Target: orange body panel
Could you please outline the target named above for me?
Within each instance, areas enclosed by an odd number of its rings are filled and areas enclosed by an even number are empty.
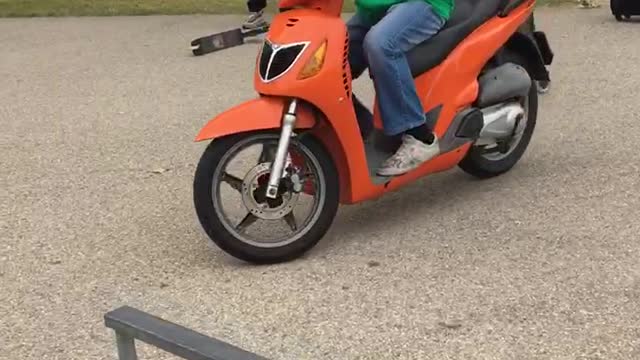
[[[360,134],[351,99],[351,78],[347,58],[348,45],[346,25],[339,15],[342,1],[312,0],[284,0],[278,5],[282,8],[301,6],[306,8],[290,10],[279,14],[274,18],[266,38],[274,44],[308,43],[305,50],[291,68],[281,77],[266,83],[262,81],[256,67],[254,85],[261,98],[241,105],[221,115],[209,123],[198,136],[198,141],[236,132],[278,127],[287,98],[299,98],[313,105],[326,120],[313,130],[331,153],[340,176],[342,203],[355,203],[382,195],[427,174],[447,170],[457,165],[463,159],[470,147],[469,143],[433,159],[410,173],[394,178],[388,184],[376,185],[370,180],[363,141]],[[473,103],[478,95],[478,75],[487,62],[507,41],[532,12],[535,1],[530,0],[503,18],[495,17],[477,29],[457,46],[441,64],[416,78],[416,86],[425,110],[429,110],[440,104],[444,105],[434,130],[440,138],[446,132],[456,114]],[[301,80],[297,77],[314,53],[326,40],[327,48],[324,65],[315,76]],[[297,126],[305,128],[313,126],[314,116],[306,109],[299,112]],[[380,127],[381,122],[378,109],[375,105],[374,116],[376,126]]]
[[[263,130],[275,128],[279,128],[285,107],[285,99],[281,97],[269,97],[263,96],[256,99],[245,102],[217,116],[209,121],[200,131],[195,140],[198,141],[208,140],[232,134],[248,131]],[[308,128],[315,126],[315,120],[312,112],[307,108],[301,106],[298,110],[298,120],[295,127],[301,129]]]

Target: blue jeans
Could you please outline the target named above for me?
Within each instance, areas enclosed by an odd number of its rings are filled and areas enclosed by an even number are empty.
[[[373,79],[385,134],[391,136],[397,135],[425,123],[425,116],[406,57],[406,53],[420,43],[432,37],[444,26],[445,20],[434,12],[433,8],[423,0],[411,0],[391,7],[383,18],[376,23],[370,21],[361,14],[357,13],[347,22],[350,48],[349,61],[354,79],[360,76],[368,66]],[[359,124],[363,133],[372,128],[372,114],[354,95],[354,105]]]

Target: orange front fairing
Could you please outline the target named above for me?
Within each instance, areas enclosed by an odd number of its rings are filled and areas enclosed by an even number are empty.
[[[277,15],[274,19],[266,36],[266,40],[277,46],[286,46],[290,44],[307,44],[304,51],[290,69],[278,78],[269,82],[264,82],[260,75],[259,63],[262,52],[258,56],[254,84],[257,91],[262,94],[302,98],[312,103],[328,101],[334,103],[342,102],[349,91],[350,81],[344,84],[343,74],[349,74],[348,66],[344,66],[347,59],[347,33],[346,26],[341,18],[328,15],[318,10],[306,9],[296,9]],[[326,43],[325,61],[321,71],[314,76],[299,81],[300,73],[313,56],[314,52]]]
[[[303,99],[317,108],[329,122],[330,126],[326,133],[327,137],[322,139],[333,154],[335,162],[344,162],[345,166],[339,168],[343,186],[342,190],[343,202],[353,202],[366,196],[361,192],[374,193],[369,177],[363,143],[356,120],[351,99],[351,76],[347,60],[348,52],[347,32],[345,22],[339,17],[330,15],[318,10],[308,9],[296,9],[279,14],[274,19],[266,38],[270,42],[280,45],[308,42],[305,51],[291,68],[284,75],[270,82],[263,82],[257,64],[254,82],[258,93],[274,96],[293,97]],[[302,80],[298,79],[299,74],[318,48],[325,42],[327,47],[323,67],[316,75]]]
[[[343,5],[343,0],[281,0],[278,4],[279,9],[286,9],[290,8],[301,7],[309,9],[314,9],[319,10],[329,15],[338,16],[341,14]]]

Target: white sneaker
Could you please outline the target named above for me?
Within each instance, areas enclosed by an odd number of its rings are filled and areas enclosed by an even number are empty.
[[[432,144],[427,144],[414,138],[413,136],[404,134],[402,138],[402,144],[395,154],[383,162],[380,168],[378,169],[377,174],[381,176],[396,176],[404,174],[418,167],[425,162],[440,154],[440,150],[437,137]]]
[[[260,12],[251,13],[242,26],[243,31],[244,30],[254,30],[261,29],[267,26],[268,26],[268,22],[263,18],[263,11],[258,11]]]

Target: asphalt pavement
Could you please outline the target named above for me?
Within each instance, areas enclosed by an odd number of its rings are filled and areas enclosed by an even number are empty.
[[[205,145],[192,142],[197,132],[210,117],[254,96],[251,78],[258,45],[254,43],[201,57],[192,57],[188,46],[191,39],[238,24],[241,18],[211,16],[25,19],[0,19],[0,359],[115,359],[114,335],[103,326],[102,314],[123,304],[133,306],[275,359],[512,359],[597,360],[640,359],[640,106],[640,23],[617,23],[605,7],[596,10],[540,9],[536,25],[547,33],[556,54],[551,91],[541,98],[538,126],[527,154],[511,173],[488,181],[477,181],[457,170],[427,178],[376,201],[341,208],[330,234],[303,259],[282,265],[255,267],[236,261],[210,245],[194,214],[191,186],[196,164]],[[370,101],[373,92],[366,79],[357,83],[356,90]],[[143,345],[141,359],[171,358]]]

